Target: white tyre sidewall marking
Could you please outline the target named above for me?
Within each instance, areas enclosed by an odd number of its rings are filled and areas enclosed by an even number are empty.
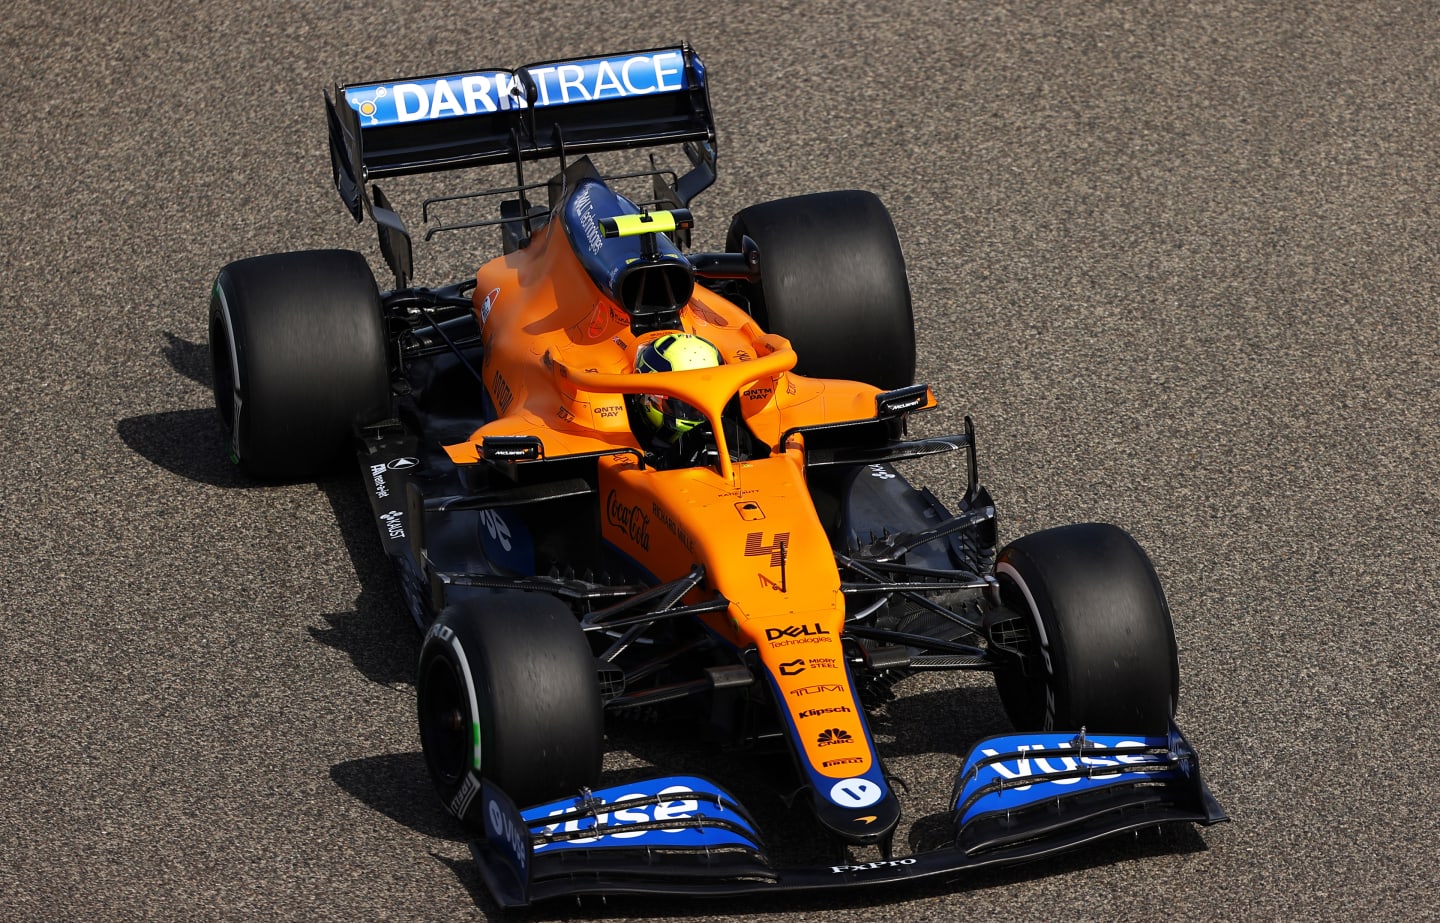
[[[220,304],[220,311],[226,335],[226,343],[230,357],[231,387],[233,398],[231,448],[236,457],[240,457],[240,442],[239,437],[242,402],[237,344],[227,298],[223,287],[217,283],[214,288]]]
[[[478,774],[482,771],[482,739],[475,685],[468,661],[457,637],[452,636],[450,643],[461,666],[471,715],[473,752],[472,759],[472,767]]]
[[[434,624],[430,631],[431,637],[437,642],[448,645],[451,649],[462,673],[466,696],[470,711],[472,728],[471,732],[472,762],[471,768],[478,774],[482,767],[482,737],[479,719],[478,702],[473,675],[463,648],[456,633],[446,625]]]

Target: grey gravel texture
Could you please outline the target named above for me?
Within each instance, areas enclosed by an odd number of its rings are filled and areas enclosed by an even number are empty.
[[[381,266],[371,229],[353,227],[330,186],[320,91],[325,85],[693,41],[711,69],[722,159],[719,183],[696,203],[697,244],[718,247],[730,214],[753,201],[832,188],[871,188],[892,210],[908,260],[920,338],[919,373],[943,398],[922,431],[953,432],[972,413],[1006,537],[1069,521],[1110,520],[1131,530],[1157,561],[1175,614],[1182,668],[1182,719],[1234,824],[1199,832],[1148,834],[1044,865],[862,896],[696,904],[633,900],[542,908],[526,917],[848,920],[1436,918],[1440,791],[1433,770],[1440,586],[1440,333],[1436,309],[1440,246],[1440,12],[1433,3],[795,3],[695,5],[429,2],[15,3],[0,20],[5,65],[0,200],[7,240],[0,270],[3,621],[0,642],[0,920],[479,919],[498,917],[425,779],[413,714],[417,637],[400,608],[354,478],[257,487],[230,470],[211,405],[204,312],[210,279],[227,260],[286,249],[350,246]],[[939,811],[967,744],[1005,726],[990,684],[931,678],[904,686],[882,729],[912,817]],[[783,841],[799,828],[743,759],[675,746],[642,728],[617,728],[610,768],[665,759],[735,775]],[[449,282],[497,251],[490,232],[419,246],[420,282]],[[392,197],[414,223],[422,195],[470,188],[453,176],[393,182]],[[936,491],[953,501],[958,468],[930,466]]]

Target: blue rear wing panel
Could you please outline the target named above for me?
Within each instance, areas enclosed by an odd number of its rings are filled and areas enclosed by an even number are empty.
[[[704,163],[713,178],[715,131],[704,64],[688,44],[674,47],[528,65],[512,70],[492,69],[335,87],[326,101],[336,185],[357,221],[361,214],[365,183],[376,178],[568,156],[628,148],[691,143],[697,171]]]

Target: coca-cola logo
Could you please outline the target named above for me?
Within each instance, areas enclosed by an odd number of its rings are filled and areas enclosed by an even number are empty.
[[[608,495],[606,505],[606,515],[608,523],[617,529],[632,542],[644,550],[649,550],[650,540],[648,529],[650,517],[639,505],[628,505],[619,499],[613,489]]]

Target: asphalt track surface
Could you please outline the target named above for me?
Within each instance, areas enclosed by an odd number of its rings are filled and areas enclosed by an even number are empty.
[[[0,186],[5,242],[0,268],[0,505],[0,919],[479,919],[499,917],[424,777],[413,713],[417,638],[399,606],[355,478],[256,487],[228,467],[210,398],[204,309],[210,280],[224,262],[264,252],[326,246],[359,248],[380,266],[371,228],[353,227],[329,184],[320,93],[328,81],[389,78],[693,41],[711,69],[722,156],[719,183],[696,203],[699,245],[719,246],[730,213],[754,201],[829,188],[870,188],[891,207],[907,255],[920,335],[920,372],[944,401],[922,430],[948,433],[973,413],[1005,537],[1068,521],[1109,520],[1129,528],[1157,561],[1175,614],[1184,683],[1180,716],[1232,825],[1147,834],[1044,865],[856,896],[716,903],[622,900],[540,908],[519,918],[805,920],[1435,918],[1440,811],[1435,713],[1440,603],[1440,342],[1436,308],[1440,253],[1440,11],[1434,4],[892,3],[699,5],[515,3],[17,3],[0,19],[5,56]],[[961,754],[978,735],[1005,729],[990,685],[948,679],[905,686],[887,721],[891,767],[910,784],[910,816],[940,810]],[[740,758],[674,747],[642,728],[618,728],[610,767],[667,759],[736,775],[781,832],[798,828]],[[490,232],[418,246],[421,282],[458,279],[497,248]],[[415,225],[420,196],[479,185],[454,176],[393,183],[392,197]],[[955,469],[937,468],[936,489],[953,500]]]

